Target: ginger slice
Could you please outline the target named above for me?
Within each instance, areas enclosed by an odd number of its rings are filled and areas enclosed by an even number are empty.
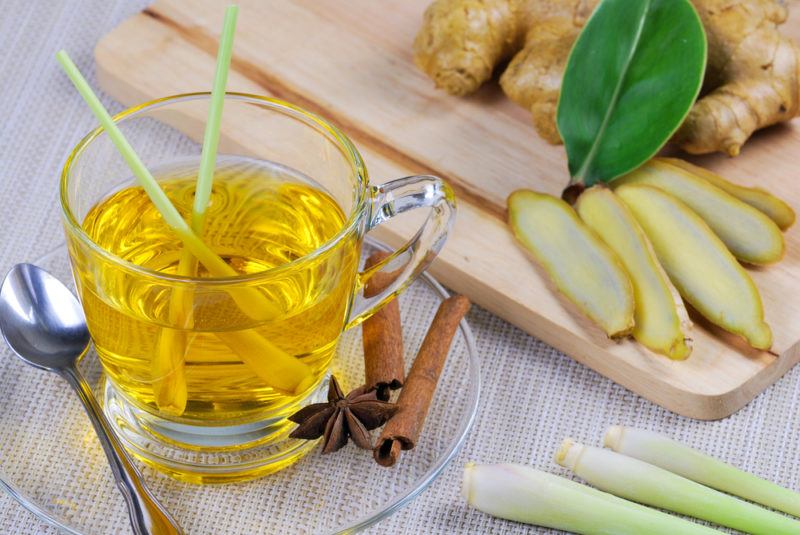
[[[617,254],[630,277],[633,285],[635,305],[635,323],[632,333],[636,340],[653,351],[663,354],[672,359],[681,360],[687,358],[691,352],[691,339],[686,336],[691,324],[681,298],[661,266],[647,237],[639,224],[624,204],[605,186],[596,186],[582,193],[578,200],[576,210],[583,221]]]
[[[785,202],[762,188],[742,186],[731,182],[719,175],[709,170],[678,158],[657,157],[656,160],[679,167],[710,183],[742,201],[759,210],[773,220],[780,229],[785,231],[794,224],[796,217],[794,210]]]
[[[777,225],[766,215],[714,185],[684,169],[662,160],[651,160],[631,173],[614,181],[613,186],[618,187],[623,184],[647,184],[658,188],[679,199],[700,216],[725,244],[734,256],[744,262],[757,265],[771,264],[780,260],[783,256],[785,248],[783,236]]]
[[[629,208],[649,238],[660,262],[683,298],[709,320],[724,329],[744,337],[751,346],[758,349],[768,349],[772,342],[772,332],[765,322],[762,301],[757,289],[751,278],[709,226],[684,203],[660,189],[644,184],[627,184],[617,188],[615,192]]]
[[[632,284],[619,259],[578,217],[574,210],[564,201],[552,196],[528,190],[519,190],[508,198],[509,222],[515,235],[547,273],[562,294],[572,302],[611,337],[628,335],[634,326],[634,298]]]

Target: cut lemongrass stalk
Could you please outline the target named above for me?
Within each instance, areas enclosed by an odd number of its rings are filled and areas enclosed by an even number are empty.
[[[155,179],[135,152],[121,131],[66,52],[62,50],[57,53],[56,57],[63,69],[94,114],[148,196],[159,211],[167,224],[176,234],[186,247],[208,270],[215,277],[234,277],[239,274],[197,236],[172,204]],[[279,314],[279,310],[254,288],[243,287],[229,290],[231,296],[243,311],[255,319],[270,319]]]
[[[155,352],[151,361],[152,388],[156,403],[160,410],[179,416],[183,414],[188,400],[188,387],[185,376],[184,363],[188,347],[187,340],[187,333],[193,326],[193,292],[190,287],[174,286],[169,301],[168,317],[169,325],[174,328],[161,328]],[[184,248],[178,266],[178,273],[183,276],[194,276],[196,271],[196,259]]]
[[[157,406],[160,410],[179,417],[184,413],[188,399],[188,387],[185,375],[184,362],[188,347],[187,331],[191,328],[193,321],[193,295],[191,290],[183,288],[173,288],[169,306],[169,323],[176,328],[162,328],[159,334],[156,350],[151,363],[152,389]]]
[[[192,214],[192,227],[194,231],[200,233],[204,226],[204,216],[210,200],[220,133],[220,127],[229,68],[232,55],[232,50],[238,12],[238,6],[232,5],[226,9],[217,57],[215,73],[205,131]]]
[[[651,535],[702,535],[717,534],[721,532],[619,498],[564,478],[521,465],[510,464],[480,465],[469,463],[465,466],[462,493],[472,507],[494,516],[525,523],[588,535],[600,534],[637,535],[644,533]]]
[[[162,329],[151,366],[154,396],[160,409],[176,415],[184,413],[187,400],[187,388],[183,364],[186,351],[186,331],[191,328],[192,312],[192,292],[190,287],[175,287],[172,292],[169,305],[169,315],[170,325],[180,326],[182,330]],[[210,199],[215,169],[221,119],[238,12],[238,6],[232,5],[226,9],[217,57],[217,61],[201,155],[190,226],[196,236],[202,236],[205,225],[205,215]],[[182,276],[195,276],[197,267],[195,258],[188,249],[184,247],[178,265],[178,274]]]
[[[138,156],[121,131],[66,52],[62,50],[57,53],[56,58],[107,134],[139,182],[168,225],[200,261],[216,276],[224,277],[237,275],[235,271],[195,235],[172,204],[155,179]]]
[[[61,66],[106,132],[112,142],[118,150],[141,185],[168,225],[175,233],[192,255],[215,277],[233,277],[239,274],[200,239],[183,219],[134,150],[101,102],[66,52],[62,50],[57,53],[56,57]],[[264,321],[275,317],[280,314],[280,309],[255,288],[243,286],[226,290],[242,311],[254,319]],[[288,371],[294,370],[294,376],[279,378],[280,382],[295,385],[294,391],[298,391],[311,380],[311,369],[299,360],[281,351],[276,359],[283,361],[286,357],[297,360],[297,366],[288,366],[280,362],[278,368]],[[271,354],[260,355],[264,367],[271,364]]]
[[[800,533],[800,522],[720,492],[643,461],[608,450],[579,444],[567,438],[556,455],[556,461],[599,489],[622,498],[701,519],[748,533],[763,535],[787,535]]]
[[[290,355],[253,330],[243,330],[239,331],[221,331],[216,333],[217,337],[221,340],[261,379],[274,388],[295,394],[300,394],[313,385],[315,378],[310,372],[310,368],[302,361]]]
[[[611,426],[606,433],[603,442],[605,446],[617,452],[657,466],[696,482],[795,516],[800,518],[800,494],[746,472],[662,435],[650,431],[620,426]]]

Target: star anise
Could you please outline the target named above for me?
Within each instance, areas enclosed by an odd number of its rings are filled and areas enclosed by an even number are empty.
[[[368,431],[383,425],[398,409],[395,404],[378,400],[376,390],[368,390],[363,386],[356,389],[345,396],[335,377],[331,375],[328,392],[328,402],[308,405],[292,415],[289,420],[299,424],[289,437],[312,440],[324,437],[322,454],[334,452],[345,446],[349,436],[357,446],[365,449],[373,449]]]
[[[371,451],[372,445],[368,432],[383,425],[397,410],[397,405],[379,400],[375,390],[368,390],[363,386],[357,388],[345,396],[335,376],[331,375],[331,379],[328,385],[328,403],[314,403],[301,409],[288,418],[299,426],[288,436],[295,438],[313,440],[323,436],[322,453],[331,453],[344,447],[348,438],[352,438],[358,447]]]

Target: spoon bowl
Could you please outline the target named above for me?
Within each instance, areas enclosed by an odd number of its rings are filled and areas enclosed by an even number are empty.
[[[90,337],[80,303],[62,283],[48,272],[31,264],[17,264],[8,273],[0,289],[0,331],[13,352],[27,363],[38,368],[51,371],[74,365],[89,347]]]

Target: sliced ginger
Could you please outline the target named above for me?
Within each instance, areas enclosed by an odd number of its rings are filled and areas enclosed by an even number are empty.
[[[755,284],[724,244],[701,218],[685,204],[662,190],[645,184],[627,184],[617,188],[615,192],[629,208],[648,236],[661,264],[684,299],[710,321],[731,332],[744,337],[751,346],[760,349],[767,349],[771,346],[772,336],[769,326],[765,323],[762,302]]]
[[[538,133],[552,144],[560,142],[555,120],[560,83],[572,45],[599,0],[434,0],[426,11],[422,26],[414,43],[415,63],[442,88],[451,94],[462,95],[472,92],[490,78],[495,67],[506,60],[511,59],[500,81],[507,96],[531,112]],[[755,130],[790,119],[800,114],[800,50],[792,40],[779,32],[778,28],[787,18],[786,7],[774,0],[691,0],[700,16],[708,38],[708,64],[704,86],[711,91],[699,99],[675,137],[683,149],[693,153],[724,152],[734,156]]]
[[[796,219],[795,211],[784,201],[761,188],[753,187],[746,187],[730,182],[721,176],[707,169],[677,158],[662,158],[655,159],[681,168],[703,179],[762,212],[775,222],[780,229],[785,231],[793,225]]]
[[[757,265],[765,265],[779,261],[783,256],[785,248],[782,234],[778,226],[762,212],[743,202],[708,181],[666,159],[653,159],[627,175],[612,182],[613,186],[628,184],[647,184],[658,188],[679,199],[700,216],[725,244],[734,256],[744,262]]]
[[[561,292],[611,337],[628,335],[634,327],[634,297],[632,284],[619,259],[578,217],[574,210],[564,201],[549,195],[521,189],[508,198],[509,221],[515,235],[547,273]]]
[[[632,281],[635,300],[635,323],[632,333],[635,339],[645,346],[672,359],[686,359],[691,352],[691,340],[686,336],[691,324],[680,296],[661,266],[645,233],[625,205],[605,186],[596,186],[580,194],[576,210],[581,218],[619,257]]]

